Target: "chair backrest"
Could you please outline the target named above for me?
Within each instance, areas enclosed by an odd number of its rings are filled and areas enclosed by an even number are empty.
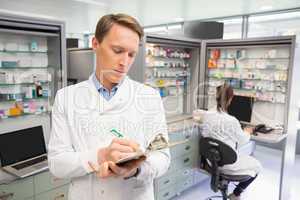
[[[219,170],[218,168],[223,166],[227,164],[233,164],[237,159],[237,153],[228,145],[219,140],[213,138],[207,137],[200,137],[199,146],[199,153],[201,157],[201,161],[202,160],[206,162],[209,162],[209,171],[208,171],[211,175],[211,186],[212,190],[216,192],[218,191],[219,181]]]
[[[212,162],[216,161],[216,163],[219,167],[223,166],[227,164],[231,164],[235,162],[237,158],[237,153],[228,145],[219,140],[213,138],[207,137],[202,137],[200,138],[199,147],[199,152],[202,157]]]

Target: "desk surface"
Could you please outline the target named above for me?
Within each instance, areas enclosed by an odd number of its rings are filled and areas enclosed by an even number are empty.
[[[251,140],[262,142],[269,143],[277,143],[281,141],[287,137],[287,134],[283,133],[283,130],[276,129],[272,131],[271,132],[266,134],[257,132],[257,135],[251,135]],[[201,123],[196,121],[193,122],[200,127],[201,127]]]
[[[251,135],[251,140],[262,142],[269,143],[277,143],[281,141],[287,137],[287,134],[283,133],[283,131],[281,130],[275,130],[271,131],[272,132],[266,134],[257,132],[257,135]]]

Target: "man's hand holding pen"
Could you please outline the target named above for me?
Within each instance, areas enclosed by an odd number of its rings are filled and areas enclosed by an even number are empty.
[[[131,140],[127,139],[114,138],[109,146],[98,150],[98,168],[94,163],[88,162],[91,168],[96,174],[99,178],[118,177],[122,177],[124,178],[132,176],[136,173],[138,168],[145,159],[144,157],[127,163],[119,167],[116,163],[119,159],[125,158],[138,151],[139,151],[139,144]]]

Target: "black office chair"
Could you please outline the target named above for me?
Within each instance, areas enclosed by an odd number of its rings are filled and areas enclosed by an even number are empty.
[[[228,186],[230,182],[240,182],[248,180],[252,177],[251,176],[245,175],[231,175],[220,172],[219,167],[229,164],[233,164],[237,159],[237,155],[235,151],[228,145],[216,139],[207,137],[201,137],[199,143],[199,149],[201,164],[200,162],[200,167],[206,171],[211,175],[211,180],[210,185],[211,189],[215,192],[221,191],[222,196],[213,196],[206,199],[211,200],[215,198],[222,198],[223,200],[227,200],[228,196],[227,191],[228,193]]]

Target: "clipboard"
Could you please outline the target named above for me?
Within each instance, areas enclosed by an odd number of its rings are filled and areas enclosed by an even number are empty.
[[[189,140],[188,139],[171,143],[168,143],[165,139],[162,134],[160,134],[155,137],[155,138],[150,144],[146,150],[145,152],[141,151],[138,151],[127,157],[121,159],[116,162],[116,164],[120,166],[125,164],[134,160],[137,160],[142,158],[146,159],[148,154],[154,151],[160,150],[168,148],[181,144],[185,143]]]

